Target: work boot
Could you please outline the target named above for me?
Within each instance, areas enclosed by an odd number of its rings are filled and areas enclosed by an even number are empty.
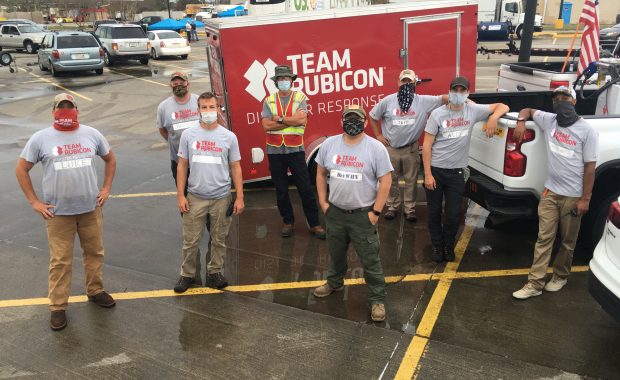
[[[386,315],[385,308],[384,304],[380,303],[377,303],[372,305],[371,312],[371,319],[375,322],[381,322],[385,320]]]
[[[343,290],[344,286],[338,287],[340,288],[334,288],[332,287],[327,283],[324,284],[314,289],[313,294],[316,297],[321,298],[326,297],[335,292],[339,292]]]
[[[206,286],[209,287],[213,288],[220,289],[224,288],[228,286],[228,283],[226,279],[221,273],[222,272],[217,272],[212,274],[208,274],[206,281]]]
[[[454,261],[455,260],[455,256],[454,249],[452,245],[446,245],[444,246],[443,255],[445,261],[450,262]]]
[[[191,285],[200,287],[201,285],[202,287],[202,280],[200,278],[196,277],[192,279],[192,283]]]
[[[443,251],[443,247],[439,246],[433,246],[432,249],[431,257],[432,261],[439,263],[443,261],[444,260]]]
[[[321,240],[325,240],[326,238],[326,232],[324,228],[322,226],[318,225],[319,226],[312,227],[311,230],[312,235]]]
[[[292,236],[294,228],[295,227],[291,224],[284,224],[281,231],[281,236],[284,237],[288,237]]]
[[[389,220],[393,220],[396,216],[395,212],[391,210],[389,210],[383,215],[384,219]]]
[[[88,296],[89,301],[93,302],[97,305],[101,307],[108,308],[114,307],[116,303],[112,296],[107,293],[106,291],[100,293],[93,296]]]
[[[514,298],[518,299],[523,300],[536,296],[538,296],[542,294],[542,290],[537,290],[532,284],[528,282],[525,286],[512,294]]]
[[[405,219],[409,222],[415,223],[416,221],[417,223],[417,216],[415,212],[416,211],[413,211],[405,215]]]
[[[567,283],[567,279],[563,279],[559,277],[554,274],[549,282],[547,282],[544,288],[545,291],[552,292],[557,292],[561,290]]]
[[[174,292],[177,293],[184,293],[190,287],[193,282],[194,278],[181,276],[178,281],[174,288]]]
[[[63,329],[67,326],[67,320],[65,310],[56,310],[58,311],[53,311],[51,312],[50,323],[50,328],[54,331],[59,331]]]

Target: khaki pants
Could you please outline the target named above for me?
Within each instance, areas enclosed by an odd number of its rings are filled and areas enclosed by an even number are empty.
[[[404,213],[408,214],[415,211],[417,192],[417,183],[419,164],[419,159],[418,142],[399,148],[386,147],[394,170],[392,172],[392,183],[387,203],[389,211],[397,211],[400,207],[401,201],[399,185],[399,179],[402,175],[405,183],[404,190]]]
[[[539,291],[545,286],[545,279],[557,231],[559,224],[561,239],[561,244],[553,265],[555,275],[563,279],[568,277],[571,269],[573,254],[581,222],[581,217],[572,216],[571,212],[575,207],[578,197],[570,197],[558,195],[549,191],[541,199],[538,207],[539,223],[539,231],[534,253],[534,260],[528,278],[529,282]]]
[[[194,278],[196,274],[197,255],[199,254],[199,244],[204,234],[207,215],[210,215],[211,225],[211,243],[210,247],[211,259],[207,267],[207,272],[210,274],[221,272],[223,267],[226,253],[226,248],[225,244],[231,223],[232,217],[226,216],[226,212],[231,201],[230,195],[220,199],[205,200],[188,193],[187,197],[189,204],[190,210],[183,215],[183,261],[181,269],[181,276]]]
[[[49,291],[48,296],[50,300],[49,311],[65,310],[68,305],[68,300],[71,287],[73,253],[74,247],[75,234],[78,234],[83,254],[83,262],[87,295],[93,296],[104,291],[103,284],[103,262],[104,258],[103,235],[103,217],[101,208],[97,207],[94,211],[84,214],[65,216],[56,216],[46,222],[47,231],[50,253],[50,260],[48,286]]]

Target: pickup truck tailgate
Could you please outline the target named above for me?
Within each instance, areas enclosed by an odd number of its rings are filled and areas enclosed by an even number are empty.
[[[503,174],[504,158],[508,126],[504,119],[500,119],[494,138],[487,138],[485,131],[486,122],[476,124],[472,130],[471,143],[469,157],[469,165],[494,180],[501,183],[503,179]]]

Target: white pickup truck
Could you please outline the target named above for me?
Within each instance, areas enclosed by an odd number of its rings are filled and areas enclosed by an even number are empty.
[[[20,50],[26,50],[28,53],[33,54],[37,51],[42,40],[46,33],[43,29],[35,25],[27,24],[17,24],[9,23],[3,24],[0,21],[0,50],[6,48]]]
[[[542,131],[532,120],[526,123],[527,131],[522,143],[513,143],[512,134],[516,125],[517,112],[511,112],[500,119],[495,137],[491,139],[487,138],[480,127],[474,127],[469,156],[470,176],[467,187],[467,194],[469,198],[491,212],[488,221],[492,224],[503,219],[537,218],[537,207],[547,174],[547,149]],[[580,243],[587,247],[595,246],[602,233],[610,203],[620,196],[620,84],[611,84],[607,90],[584,91],[584,95],[594,95],[588,100],[578,99],[576,109],[599,133],[600,145],[600,157],[596,167],[596,175],[589,212],[585,215],[579,239]],[[524,108],[533,108],[548,111],[552,109],[551,91],[473,94],[469,97],[475,102],[483,104],[501,102],[509,105],[511,111],[518,111]],[[612,81],[620,81],[620,74]],[[616,69],[620,73],[620,63]]]

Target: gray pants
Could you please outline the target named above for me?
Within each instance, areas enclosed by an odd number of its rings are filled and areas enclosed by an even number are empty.
[[[404,214],[415,212],[416,199],[417,195],[417,183],[419,164],[419,155],[418,142],[412,144],[399,148],[387,147],[391,163],[394,168],[392,172],[392,183],[387,203],[389,211],[397,211],[400,207],[401,201],[399,183],[399,179],[402,175],[405,183],[403,198],[404,196]]]

